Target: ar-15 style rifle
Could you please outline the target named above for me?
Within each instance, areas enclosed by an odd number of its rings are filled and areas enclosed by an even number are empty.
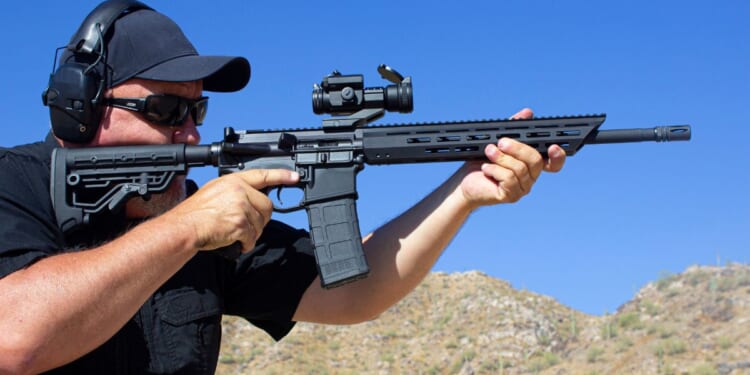
[[[257,168],[282,168],[298,172],[300,177],[297,187],[305,192],[298,205],[288,208],[274,207],[274,211],[285,212],[306,208],[322,286],[330,288],[367,276],[369,269],[363,252],[355,202],[357,198],[356,175],[366,165],[475,160],[485,159],[484,147],[504,137],[512,138],[531,146],[544,155],[551,144],[558,144],[572,157],[586,144],[652,141],[681,141],[691,139],[690,125],[600,131],[605,115],[551,117],[522,120],[510,119],[382,125],[369,125],[389,111],[411,112],[413,108],[411,76],[405,78],[384,64],[377,68],[382,77],[394,83],[385,87],[364,88],[363,75],[343,75],[335,71],[313,89],[313,109],[316,114],[330,113],[333,117],[324,119],[320,128],[288,130],[236,130],[226,127],[223,141],[205,145],[157,145],[56,149],[52,157],[51,194],[59,226],[65,232],[87,225],[101,216],[120,210],[128,199],[165,191],[175,176],[187,173],[189,167],[211,165],[219,168],[219,175]],[[237,244],[221,251],[228,258],[236,258],[240,252]]]

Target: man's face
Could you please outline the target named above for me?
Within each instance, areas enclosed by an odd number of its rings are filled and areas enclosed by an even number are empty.
[[[101,129],[93,140],[91,145],[104,146],[144,144],[174,144],[178,143],[193,144],[198,144],[201,139],[191,115],[182,126],[171,127],[150,123],[139,113],[113,107],[105,107],[100,125]],[[107,91],[104,96],[114,98],[143,98],[153,94],[170,94],[192,99],[199,98],[202,92],[202,85],[200,81],[192,82],[174,83],[136,79],[132,79]]]
[[[200,135],[193,120],[192,116],[188,116],[183,125],[173,127],[154,124],[145,119],[140,113],[112,107],[105,107],[99,130],[91,145],[98,146],[132,145],[155,144],[174,144],[181,143],[194,145],[200,143]],[[153,94],[171,94],[193,99],[202,96],[202,85],[201,81],[180,83],[173,83],[136,79],[132,79],[109,90],[105,93],[105,97],[118,98],[143,98]],[[177,176],[168,190],[163,193],[153,195],[150,200],[132,199],[127,202],[126,209],[126,215],[131,218],[153,217],[170,209],[180,202],[185,199],[185,176]]]

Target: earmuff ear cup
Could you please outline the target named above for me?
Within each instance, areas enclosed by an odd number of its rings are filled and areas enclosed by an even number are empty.
[[[74,143],[87,143],[93,139],[98,129],[103,109],[100,101],[106,85],[101,75],[108,70],[102,67],[103,72],[99,73],[95,67],[100,62],[106,67],[106,51],[104,37],[117,18],[125,13],[141,9],[153,9],[136,0],[107,0],[98,5],[85,19],[66,47],[68,53],[73,54],[58,69],[51,74],[47,88],[42,95],[43,104],[50,108],[50,119],[53,133],[59,138]],[[90,61],[83,64],[82,60]]]
[[[44,93],[43,98],[44,104],[50,108],[50,118],[53,132],[57,137],[66,141],[77,143],[86,143],[92,140],[97,131],[101,117],[102,106],[95,102],[100,94],[101,86],[101,78],[89,64],[70,62],[60,66],[56,72],[50,76],[48,88]]]

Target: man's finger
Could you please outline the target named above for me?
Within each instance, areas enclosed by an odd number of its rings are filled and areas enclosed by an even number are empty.
[[[529,119],[533,118],[533,114],[534,115],[532,110],[528,108],[524,108],[509,118],[514,119]]]
[[[491,162],[498,166],[513,172],[523,192],[526,193],[530,190],[536,179],[531,170],[530,172],[529,165],[524,161],[516,158],[499,150],[495,145],[488,145],[485,150],[486,155]]]
[[[498,143],[498,147],[501,152],[521,161],[525,164],[532,180],[535,181],[541,173],[544,166],[544,162],[541,155],[535,149],[516,140],[509,138],[503,138]]]
[[[553,145],[548,148],[548,159],[545,161],[544,170],[548,172],[557,172],[561,170],[565,162],[566,158],[566,153],[564,149],[557,145]]]
[[[256,189],[259,190],[269,187],[294,184],[299,181],[299,175],[297,172],[284,169],[254,169],[234,174],[238,177],[242,179],[251,186]]]

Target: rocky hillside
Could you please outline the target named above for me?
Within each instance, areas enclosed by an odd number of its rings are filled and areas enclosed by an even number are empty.
[[[374,321],[353,326],[333,326],[298,324],[288,337],[278,343],[240,319],[226,318],[218,374],[254,373],[265,374],[620,374],[750,374],[750,266],[732,265],[726,267],[693,267],[678,275],[663,275],[655,282],[644,286],[635,297],[612,315],[590,316],[563,306],[550,297],[514,289],[507,283],[476,272],[456,274],[434,273],[408,297]]]

